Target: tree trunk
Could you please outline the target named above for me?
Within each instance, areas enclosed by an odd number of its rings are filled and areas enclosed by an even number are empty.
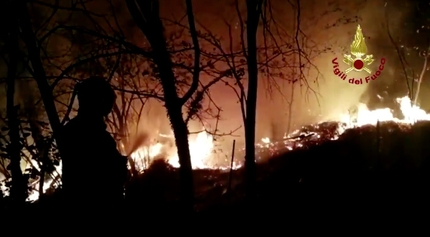
[[[165,105],[174,134],[175,138],[175,142],[177,147],[180,166],[181,203],[184,213],[189,214],[193,213],[194,199],[194,189],[192,168],[189,148],[188,135],[189,131],[182,115],[182,108],[183,104],[177,93],[175,80],[175,76],[173,72],[173,64],[169,54],[164,36],[164,28],[159,16],[159,12],[158,1],[155,0],[151,1],[145,0],[139,1],[131,0],[127,0],[128,8],[133,18],[148,40],[152,48],[153,59],[158,68],[160,80],[163,88],[164,94]]]
[[[154,59],[160,72],[160,77],[164,91],[165,105],[174,134],[175,138],[175,142],[177,147],[180,166],[181,198],[183,210],[187,213],[193,212],[194,198],[193,176],[188,137],[189,132],[187,125],[184,120],[182,114],[182,105],[176,91],[175,78],[172,69],[172,63],[166,46],[164,37],[160,37],[158,40],[151,42],[153,48],[156,55]]]
[[[61,131],[61,125],[60,121],[55,104],[54,99],[51,88],[48,82],[44,68],[40,56],[40,50],[38,46],[38,41],[34,33],[28,9],[25,0],[19,0],[20,5],[19,8],[20,25],[23,38],[22,38],[27,48],[28,52],[28,56],[31,63],[32,68],[34,72],[34,77],[37,83],[48,118],[55,138],[57,143],[57,146],[61,154],[61,139],[60,135]]]
[[[18,44],[18,24],[17,18],[12,18],[9,31],[8,46],[8,59],[9,57],[7,84],[7,114],[9,130],[9,135],[10,141],[8,153],[11,161],[10,166],[12,177],[11,197],[17,205],[24,203],[27,197],[27,185],[20,166],[21,156],[21,149],[19,127],[19,121],[17,117],[17,110],[14,99],[15,95],[15,85],[17,73],[19,45]]]
[[[260,0],[246,0],[247,10],[247,45],[248,51],[247,55],[248,77],[248,86],[246,106],[245,136],[245,146],[246,150],[245,157],[245,168],[246,190],[248,198],[252,199],[255,195],[256,166],[255,161],[255,135],[256,113],[257,94],[258,82],[257,53],[257,33],[262,1]]]

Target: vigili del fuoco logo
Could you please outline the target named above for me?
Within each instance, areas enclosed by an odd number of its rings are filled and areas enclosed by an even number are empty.
[[[384,66],[386,62],[386,58],[381,58],[379,66],[376,71],[372,75],[372,71],[367,67],[374,62],[373,54],[367,54],[367,47],[365,43],[365,39],[362,32],[360,25],[358,25],[356,31],[354,39],[350,47],[350,54],[344,54],[343,61],[348,67],[346,70],[342,71],[339,68],[338,58],[337,57],[332,60],[333,67],[333,71],[335,75],[343,80],[347,80],[351,84],[355,84],[359,85],[364,83],[362,82],[368,83],[372,80],[374,80],[379,77],[384,69]],[[348,78],[346,75],[352,71],[361,72],[363,71],[370,75],[363,78]]]

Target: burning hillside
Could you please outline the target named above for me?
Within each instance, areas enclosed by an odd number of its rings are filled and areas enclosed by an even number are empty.
[[[418,121],[430,121],[430,114],[428,114],[417,106],[412,106],[409,97],[405,97],[396,99],[404,118],[396,118],[389,107],[370,111],[365,104],[358,105],[356,110],[339,116],[339,121],[327,121],[315,124],[305,126],[285,136],[282,140],[274,141],[267,137],[260,140],[256,145],[257,162],[266,159],[275,155],[298,149],[305,149],[322,143],[331,140],[336,140],[349,133],[345,131],[353,131],[359,127],[363,128],[370,125],[372,128],[379,122],[389,122],[405,129],[407,129],[413,124]],[[205,131],[199,133],[190,135],[190,147],[193,169],[230,169],[231,163],[231,158],[221,158],[215,154],[215,142],[213,136]],[[159,134],[159,138],[150,144],[145,146],[140,147],[130,155],[138,169],[142,173],[155,159],[164,159],[175,168],[179,166],[173,135]],[[45,182],[45,189],[54,188],[58,186],[61,173],[61,162],[57,169],[58,176],[46,181]],[[237,169],[243,165],[244,148],[236,150],[235,161],[232,168]],[[35,191],[30,194],[29,200],[32,201],[38,199],[38,193]],[[31,183],[32,187],[37,187],[38,179]],[[7,193],[3,186],[4,193]],[[32,165],[37,167],[37,163]]]
[[[305,126],[289,134],[284,136],[283,140],[273,141],[267,137],[260,140],[256,145],[257,160],[265,159],[274,155],[319,144],[325,141],[338,139],[346,130],[367,125],[375,125],[379,122],[393,122],[406,125],[414,123],[418,121],[430,121],[430,115],[417,106],[411,105],[410,97],[397,98],[397,102],[403,115],[403,118],[396,118],[390,108],[386,108],[374,110],[369,110],[365,104],[359,104],[356,110],[340,115],[338,121],[327,121],[316,124]],[[214,154],[214,138],[208,133],[204,131],[190,138],[190,150],[194,169],[230,169],[230,159],[218,159]],[[174,145],[173,136],[159,135],[165,141],[158,141],[148,146],[142,147],[132,154],[132,158],[140,168],[140,171],[144,169],[145,165],[158,158],[165,159],[174,167],[179,167],[178,159]],[[242,166],[243,158],[243,149],[239,149],[236,160],[234,164],[233,168],[238,168]]]

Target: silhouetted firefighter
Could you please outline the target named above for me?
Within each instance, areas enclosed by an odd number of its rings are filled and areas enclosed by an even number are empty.
[[[99,215],[110,218],[106,213],[119,214],[114,211],[116,208],[120,207],[123,200],[124,184],[127,178],[127,161],[126,157],[122,156],[117,149],[115,140],[107,131],[104,119],[111,111],[115,102],[115,94],[109,83],[102,78],[93,77],[84,81],[77,85],[77,96],[79,103],[78,115],[65,125],[62,135],[64,140],[63,165],[63,188],[66,207],[71,207],[68,210],[77,215],[77,221],[83,217],[89,217],[93,214]]]

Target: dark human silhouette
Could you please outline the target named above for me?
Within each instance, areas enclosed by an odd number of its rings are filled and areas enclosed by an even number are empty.
[[[77,85],[77,96],[79,104],[78,115],[70,121],[64,126],[62,135],[64,146],[62,153],[63,159],[63,192],[65,199],[66,210],[71,214],[80,216],[80,220],[90,220],[96,216],[101,217],[105,217],[110,219],[114,218],[123,202],[124,184],[127,178],[127,158],[121,155],[117,149],[116,142],[106,129],[105,118],[111,111],[115,102],[115,94],[109,83],[102,78],[92,77]]]

